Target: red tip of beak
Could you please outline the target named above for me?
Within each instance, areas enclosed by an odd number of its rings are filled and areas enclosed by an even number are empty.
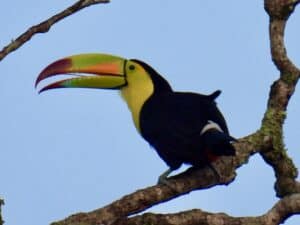
[[[61,80],[63,81],[58,81],[49,85],[46,86],[40,90],[39,91],[38,93],[40,94],[41,92],[51,89],[63,88],[64,87],[63,82],[66,80]]]
[[[38,83],[42,80],[49,77],[59,74],[61,74],[66,73],[69,68],[71,67],[72,63],[71,59],[66,58],[64,59],[63,59],[56,61],[45,68],[39,75],[35,83],[35,87],[37,87]],[[43,91],[42,89],[40,92]]]

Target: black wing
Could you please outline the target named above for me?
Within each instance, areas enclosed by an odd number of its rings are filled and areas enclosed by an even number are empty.
[[[201,131],[206,124],[211,120],[219,125],[225,133],[229,133],[224,118],[218,109],[214,100],[220,93],[216,92],[211,95],[203,95],[192,93],[172,92],[159,95],[154,95],[147,100],[142,109],[140,117],[140,124],[142,136],[153,146],[164,161],[169,165],[171,169],[177,169],[183,163],[197,164],[201,158],[199,153],[203,152],[200,135]]]

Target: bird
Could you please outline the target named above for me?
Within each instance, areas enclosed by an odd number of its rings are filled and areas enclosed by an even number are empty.
[[[62,79],[47,85],[40,89],[39,93],[52,89],[63,88],[86,88],[119,90],[129,109],[136,129],[141,135],[156,151],[160,157],[167,165],[168,169],[161,174],[158,179],[158,184],[168,184],[168,180],[170,173],[180,168],[182,164],[187,164],[198,168],[211,167],[216,172],[212,164],[215,161],[221,156],[235,156],[236,151],[233,145],[236,139],[230,135],[226,122],[216,103],[215,99],[220,95],[221,91],[218,90],[208,95],[190,92],[175,92],[165,78],[149,65],[141,60],[133,59],[127,59],[122,57],[109,54],[97,53],[86,53],[66,57],[59,59],[45,67],[38,76],[35,83],[35,88],[43,80],[53,76],[62,75],[69,75],[73,77]]]

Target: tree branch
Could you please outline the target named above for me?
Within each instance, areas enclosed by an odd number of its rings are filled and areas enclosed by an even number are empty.
[[[81,0],[59,13],[44,21],[37,25],[33,26],[30,28],[16,39],[6,46],[0,51],[0,61],[6,57],[7,55],[16,50],[32,38],[35,34],[40,33],[44,33],[48,32],[52,25],[65,18],[77,12],[86,7],[96,4],[105,3],[109,3],[109,0]]]
[[[295,214],[300,214],[300,194],[295,194],[285,197],[277,202],[268,212],[263,215],[255,217],[233,217],[228,215],[224,213],[212,213],[203,211],[199,209],[195,209],[181,212],[177,213],[167,214],[161,214],[147,213],[129,218],[121,217],[117,220],[111,221],[104,221],[100,220],[101,216],[96,214],[94,218],[90,217],[89,220],[83,220],[79,221],[77,217],[76,220],[71,220],[53,224],[53,225],[70,224],[74,225],[81,224],[79,225],[99,224],[122,225],[136,225],[147,224],[158,225],[162,224],[167,225],[212,225],[254,225],[276,225],[282,223],[291,216]],[[85,213],[80,215],[85,216]]]
[[[213,213],[207,212],[197,209],[195,209],[183,212],[171,214],[158,214],[148,213],[130,218],[123,218],[112,224],[115,225],[134,225],[147,224],[158,225],[162,224],[167,225],[212,225],[210,224],[217,225],[275,225],[279,224],[283,222],[293,214],[300,214],[300,194],[295,194],[290,196],[286,197],[279,201],[274,205],[272,209],[265,214],[261,216],[253,217],[232,217],[224,213]]]
[[[0,198],[0,225],[3,225],[4,223],[4,221],[2,217],[2,207],[4,204],[4,200]]]
[[[113,224],[116,225],[126,225],[149,224],[180,225],[208,225],[212,224],[217,225],[236,225],[234,224],[243,225],[276,225],[284,221],[291,215],[291,211],[294,214],[300,214],[300,194],[296,194],[285,198],[277,202],[270,211],[265,214],[261,216],[255,217],[232,217],[227,215],[223,213],[215,213],[215,214],[196,209],[184,212],[172,214],[164,214],[157,215],[149,213],[139,216],[133,217],[129,219],[122,219]]]
[[[280,72],[280,76],[278,80],[274,82],[271,88],[266,112],[263,119],[260,131],[263,137],[272,138],[273,146],[266,151],[261,151],[261,155],[267,163],[273,167],[275,173],[276,179],[275,189],[278,197],[282,197],[288,194],[300,192],[300,184],[295,180],[298,174],[298,172],[292,160],[288,156],[284,145],[283,126],[286,116],[286,112],[289,101],[295,90],[299,78],[300,72],[298,68],[292,63],[287,54],[284,42],[284,32],[287,20],[293,12],[299,1],[291,0],[265,0],[265,11],[269,14],[270,20],[269,30],[271,53],[273,62]]]

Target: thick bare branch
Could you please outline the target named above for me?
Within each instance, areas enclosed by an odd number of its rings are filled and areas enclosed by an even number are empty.
[[[112,224],[115,225],[136,225],[147,224],[158,225],[162,224],[167,225],[212,225],[210,224],[217,225],[275,225],[279,224],[283,222],[293,214],[300,214],[300,194],[295,194],[284,198],[276,203],[270,211],[265,214],[261,216],[253,217],[232,217],[226,214],[222,213],[211,213],[196,209],[178,213],[170,214],[158,214],[148,213],[130,218],[123,218]]]
[[[283,198],[275,204],[273,208],[267,213],[263,216],[265,221],[269,223],[265,223],[269,225],[281,224],[282,223],[291,216],[296,214],[300,214],[300,194],[293,194]]]
[[[273,146],[266,151],[262,151],[261,153],[266,162],[272,166],[274,170],[276,178],[276,182],[275,187],[277,192],[277,196],[282,197],[288,194],[300,192],[300,184],[294,180],[297,176],[297,170],[291,159],[288,156],[284,145],[283,130],[283,126],[286,116],[286,111],[290,98],[293,94],[300,75],[299,69],[292,63],[287,54],[284,41],[284,32],[287,20],[293,12],[299,1],[291,0],[265,0],[265,9],[268,13],[270,17],[270,22],[269,29],[271,53],[273,61],[280,72],[280,78],[274,82],[271,88],[266,112],[262,121],[261,132],[263,136],[272,139]]]
[[[30,28],[16,39],[6,46],[0,51],[0,61],[6,57],[7,55],[16,50],[32,38],[35,34],[48,32],[52,25],[65,18],[77,12],[82,9],[95,4],[106,3],[110,2],[108,1],[110,0],[81,0],[59,13],[44,21],[37,25],[33,26]]]

